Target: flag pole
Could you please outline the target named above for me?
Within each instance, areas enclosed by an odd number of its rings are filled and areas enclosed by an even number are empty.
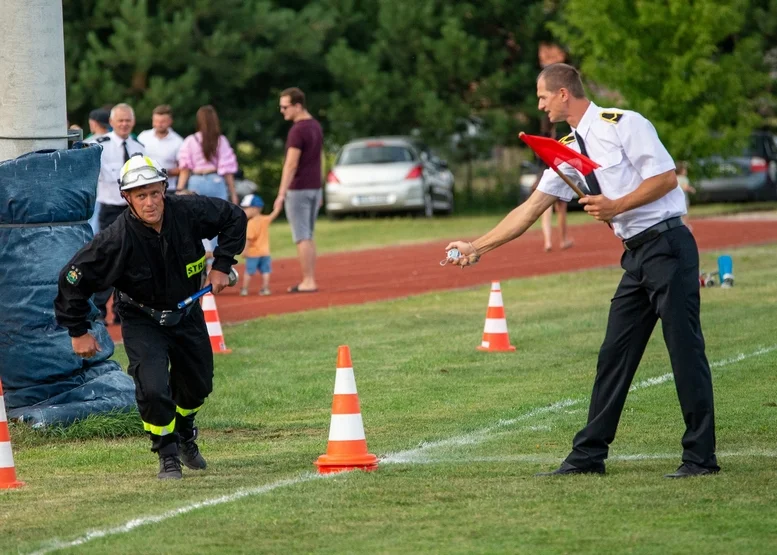
[[[584,193],[569,177],[565,175],[557,168],[553,168],[556,173],[580,198],[587,196],[587,193]],[[520,131],[519,138],[521,138],[525,133]]]

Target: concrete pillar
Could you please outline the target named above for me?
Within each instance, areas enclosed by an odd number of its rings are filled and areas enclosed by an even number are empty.
[[[35,150],[67,148],[67,118],[62,0],[1,0],[0,5],[0,161],[11,159]]]

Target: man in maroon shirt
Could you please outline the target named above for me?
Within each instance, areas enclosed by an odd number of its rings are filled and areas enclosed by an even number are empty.
[[[323,137],[321,126],[306,109],[304,92],[297,88],[289,88],[281,92],[279,108],[285,120],[293,123],[286,140],[286,153],[278,195],[274,203],[274,208],[278,208],[282,203],[291,226],[293,239],[296,245],[302,272],[302,281],[287,290],[291,293],[312,292],[318,291],[315,276],[316,251],[313,236],[315,223],[322,200],[322,183],[321,164]]]

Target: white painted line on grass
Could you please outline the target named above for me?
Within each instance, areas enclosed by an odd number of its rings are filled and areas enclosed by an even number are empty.
[[[534,463],[545,464],[558,463],[558,457],[536,454],[515,454],[517,455],[493,456],[457,457],[438,457],[418,458],[412,461],[412,464],[464,464],[487,463],[509,463],[513,462],[524,463]],[[608,461],[632,461],[655,460],[669,460],[678,458],[678,453],[660,453],[656,454],[632,454],[616,455],[608,457]],[[777,451],[771,450],[744,450],[746,451],[720,452],[716,455],[723,458],[752,457],[763,457],[768,458],[777,457]],[[401,464],[403,462],[390,460],[382,462]]]
[[[560,401],[548,406],[537,408],[515,418],[499,421],[496,425],[487,427],[467,434],[433,442],[423,443],[417,448],[387,455],[380,459],[380,462],[393,463],[403,463],[424,462],[428,457],[427,452],[434,449],[455,447],[465,445],[473,445],[481,443],[487,440],[501,428],[507,427],[540,416],[555,413],[567,408],[584,403],[587,399],[578,398]],[[741,353],[733,357],[711,363],[710,368],[721,368],[751,358],[763,355],[777,350],[777,344],[769,347],[760,348],[750,353]],[[646,379],[632,385],[629,391],[636,391],[671,381],[674,377],[670,372],[661,376]]]
[[[278,481],[253,488],[241,489],[226,495],[194,503],[156,515],[136,518],[116,527],[86,532],[83,536],[71,541],[50,540],[44,547],[32,553],[34,555],[43,554],[79,546],[99,538],[131,532],[136,528],[161,522],[198,509],[229,503],[246,497],[265,494],[283,487],[292,486],[317,479],[337,476],[338,474],[321,475],[313,473],[303,473],[297,477]],[[397,464],[406,463],[429,463],[433,461],[425,452],[433,449],[478,444],[483,442],[500,429],[539,417],[556,413],[564,409],[583,403],[585,399],[566,399],[543,407],[539,407],[513,418],[501,420],[491,426],[466,434],[432,442],[424,442],[418,448],[387,455],[380,460],[381,463]],[[713,368],[720,368],[777,350],[776,345],[709,364]],[[632,386],[632,390],[641,389],[672,380],[672,374],[666,374],[657,378],[651,378],[640,382]],[[516,455],[525,459],[514,458],[509,460],[525,460],[529,462],[549,462],[545,457],[531,455]],[[763,455],[758,455],[758,451],[754,451],[730,456],[774,456],[765,450]],[[630,455],[648,458],[652,455]],[[449,458],[438,462],[451,462]],[[617,456],[611,458],[618,460]]]
[[[291,486],[321,478],[336,476],[337,474],[320,475],[308,472],[302,474],[295,478],[281,480],[268,484],[252,488],[238,490],[233,493],[183,506],[177,509],[170,510],[160,514],[137,518],[129,521],[122,525],[112,528],[88,531],[81,537],[71,541],[63,542],[56,540],[49,541],[46,547],[32,553],[32,555],[46,554],[55,551],[79,546],[99,538],[126,533],[140,527],[161,522],[198,509],[232,502],[246,497],[264,494],[283,487]]]
[[[749,354],[739,354],[734,357],[710,363],[710,369],[724,367],[734,363],[765,354],[777,350],[777,345],[759,349]],[[635,391],[673,380],[673,373],[668,373],[661,376],[649,378],[631,386],[630,391]]]

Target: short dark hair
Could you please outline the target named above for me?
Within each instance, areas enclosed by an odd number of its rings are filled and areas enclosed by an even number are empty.
[[[549,91],[554,92],[562,88],[566,88],[574,98],[584,98],[585,94],[579,71],[572,66],[564,63],[555,63],[548,66],[541,71],[537,79],[544,79],[546,87]]]
[[[156,106],[151,114],[158,115],[167,115],[172,118],[173,115],[171,106],[166,104]]]
[[[304,92],[300,89],[296,87],[291,87],[293,88],[288,88],[282,91],[280,95],[281,97],[286,96],[290,97],[291,104],[300,104],[304,109],[305,105],[305,96]]]

